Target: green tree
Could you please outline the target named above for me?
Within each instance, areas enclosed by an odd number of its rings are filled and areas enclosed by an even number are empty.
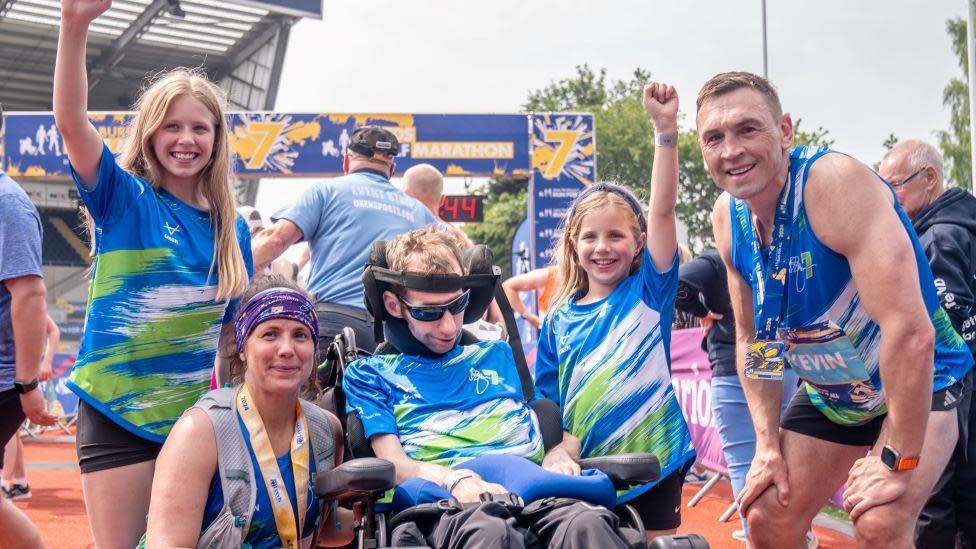
[[[651,73],[638,67],[628,79],[608,82],[605,69],[595,71],[587,65],[576,66],[576,74],[530,93],[525,109],[531,111],[578,111],[593,112],[595,120],[597,151],[597,175],[600,180],[613,181],[627,186],[643,199],[648,198],[650,174],[654,156],[653,129],[641,102],[643,86],[651,80]],[[704,167],[695,129],[686,129],[679,134],[679,190],[676,216],[687,227],[691,247],[698,251],[711,244],[710,212],[719,192]],[[831,145],[828,131],[821,127],[811,131],[801,130],[801,120],[796,120],[795,139],[798,144]],[[693,97],[685,91],[683,101],[686,109],[693,104]]]
[[[950,119],[949,130],[938,132],[939,143],[945,162],[946,179],[951,185],[971,187],[971,157],[970,114],[967,51],[967,30],[966,21],[960,17],[947,20],[946,28],[952,43],[952,47],[962,71],[962,76],[952,78],[943,90],[943,104],[950,109]]]
[[[894,133],[890,133],[885,139],[882,144],[886,151],[889,151],[895,147],[899,143],[899,139]]]
[[[506,178],[490,180],[482,192],[486,195],[484,219],[483,223],[468,223],[463,226],[463,230],[474,242],[487,245],[491,250],[496,264],[501,268],[503,278],[508,278],[511,272],[511,243],[518,226],[526,217],[527,199],[527,185],[525,179]]]
[[[648,71],[637,68],[628,79],[608,82],[605,68],[595,71],[587,65],[576,66],[576,75],[550,84],[542,89],[531,92],[524,107],[526,111],[545,112],[576,111],[593,113],[596,128],[597,156],[597,175],[600,180],[617,182],[628,187],[644,200],[649,197],[650,175],[654,157],[653,128],[644,110],[641,100],[643,86],[652,79]],[[720,193],[705,170],[695,129],[687,129],[679,133],[679,190],[676,216],[687,228],[691,247],[697,252],[713,244],[710,214],[714,202]],[[464,230],[473,241],[488,244],[507,277],[511,242],[518,225],[525,216],[527,194],[524,179],[490,180],[486,189],[485,221],[480,224],[466,224]],[[821,126],[810,132],[801,129],[802,120],[797,120],[794,127],[796,144],[830,146],[833,142],[828,136],[828,131]],[[684,99],[686,108],[692,101],[686,92]]]

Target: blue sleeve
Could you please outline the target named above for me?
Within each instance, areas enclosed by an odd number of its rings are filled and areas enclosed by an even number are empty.
[[[322,219],[327,217],[326,211],[332,201],[333,186],[326,183],[315,183],[304,191],[295,203],[280,210],[271,216],[272,222],[276,222],[280,219],[287,219],[293,222],[302,232],[302,240],[309,241],[314,239],[320,227]]]
[[[147,190],[146,185],[120,167],[108,146],[103,144],[103,149],[99,162],[95,186],[89,190],[84,187],[71,166],[71,176],[84,203],[96,224],[100,226],[109,223],[113,222],[129,212],[130,208],[136,197]]]
[[[253,277],[253,258],[251,248],[251,240],[249,231],[245,222],[239,214],[236,220],[236,226],[237,238],[241,251],[249,282]],[[225,312],[222,323],[227,324],[233,322],[237,306],[239,302],[239,298],[234,298],[230,300]]]
[[[560,399],[558,361],[556,338],[553,325],[555,313],[546,316],[540,330],[540,340],[538,345],[535,366],[535,385],[537,394],[559,404],[562,409],[562,403]]]
[[[27,276],[42,276],[42,228],[36,208],[27,200],[15,195],[8,195],[0,199],[0,281]]]
[[[352,362],[347,369],[343,378],[343,387],[346,397],[346,414],[356,412],[360,417],[367,438],[380,434],[399,434],[395,418],[393,414],[393,397],[388,385],[372,364],[370,359],[362,359]]]
[[[662,273],[658,271],[649,252],[645,246],[640,274],[645,290],[645,300],[652,309],[659,311],[672,311],[674,307],[679,279],[678,274],[679,257],[676,249],[674,258],[668,270]]]

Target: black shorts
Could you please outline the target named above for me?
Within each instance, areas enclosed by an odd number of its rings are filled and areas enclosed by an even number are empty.
[[[855,426],[840,425],[830,420],[818,409],[811,402],[805,387],[801,384],[787,408],[781,423],[783,429],[827,441],[845,445],[862,446],[872,446],[878,440],[886,413],[863,424]],[[963,428],[968,413],[972,392],[972,370],[964,378],[952,385],[933,393],[931,411],[945,411],[956,409],[960,416],[960,424]],[[966,440],[968,429],[961,428],[959,434],[961,440]]]
[[[20,395],[12,388],[0,393],[0,465],[3,465],[5,447],[7,442],[16,435],[21,425],[26,418],[21,406]]]
[[[117,424],[92,406],[81,400],[78,409],[76,444],[81,473],[89,473],[154,460],[163,445],[137,436]]]
[[[667,530],[676,529],[681,523],[681,507],[682,491],[685,474],[693,462],[689,462],[663,479],[655,486],[627,503],[633,507],[641,518],[646,530]]]

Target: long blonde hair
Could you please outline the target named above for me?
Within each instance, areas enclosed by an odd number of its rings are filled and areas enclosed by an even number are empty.
[[[135,105],[136,115],[118,165],[128,172],[149,182],[154,188],[158,188],[164,173],[164,168],[156,156],[151,143],[152,136],[161,125],[173,101],[181,96],[189,96],[200,101],[214,117],[214,143],[210,160],[199,175],[198,193],[208,202],[215,235],[210,275],[217,269],[217,301],[240,295],[248,285],[247,273],[237,238],[237,224],[236,201],[231,183],[231,157],[227,121],[225,114],[226,94],[197,69],[178,68],[159,75],[142,94]]]
[[[577,295],[584,295],[588,290],[588,276],[580,265],[575,243],[581,232],[582,221],[586,215],[602,207],[611,206],[618,208],[629,221],[635,240],[640,241],[641,226],[633,207],[620,193],[630,193],[620,186],[614,186],[613,190],[597,190],[582,196],[570,211],[565,220],[554,256],[556,269],[556,288],[555,297],[549,311],[556,311],[567,301]],[[637,253],[628,273],[633,274],[640,269],[643,259],[643,253]]]

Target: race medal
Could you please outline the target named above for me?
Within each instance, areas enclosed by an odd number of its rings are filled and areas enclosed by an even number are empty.
[[[782,381],[784,369],[784,355],[786,347],[784,343],[776,341],[756,341],[748,346],[745,359],[745,375],[750,379],[759,380]]]

